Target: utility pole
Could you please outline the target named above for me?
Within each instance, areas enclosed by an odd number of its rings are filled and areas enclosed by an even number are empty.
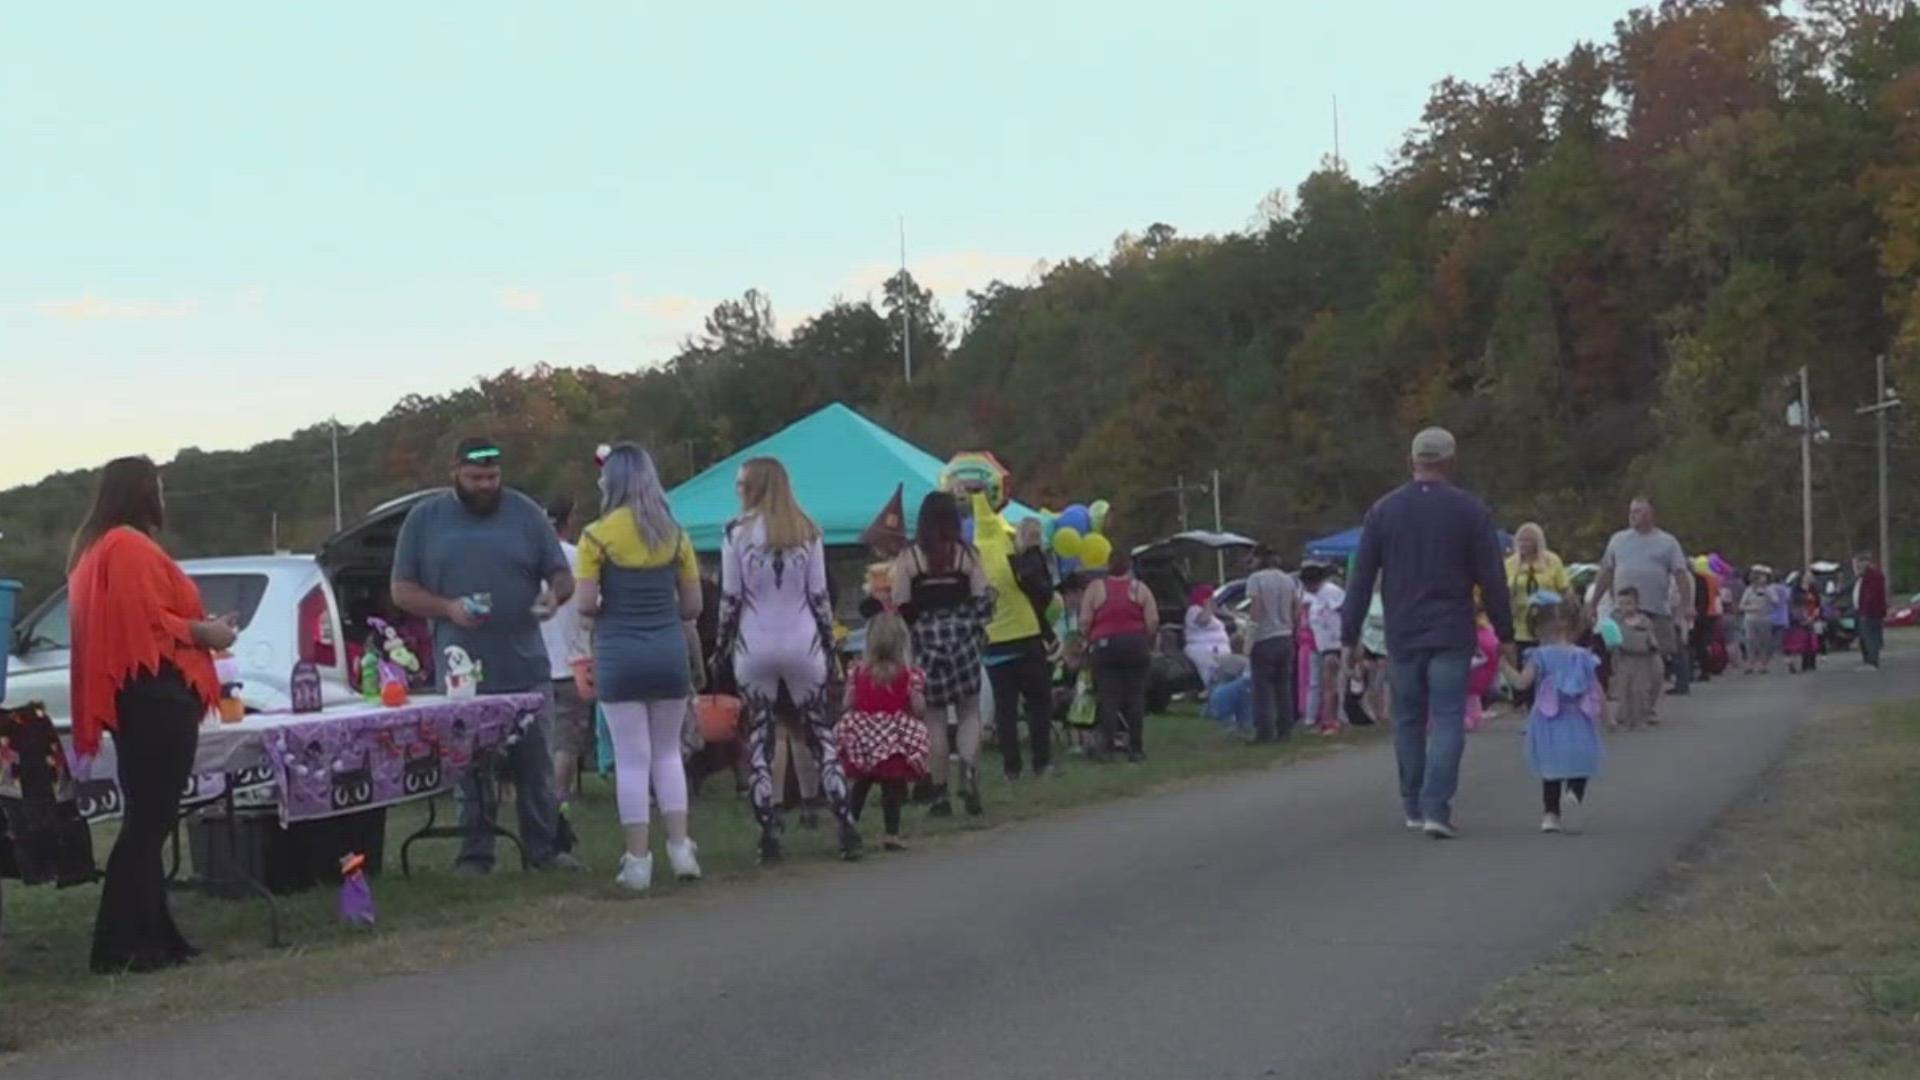
[[[1190,531],[1190,526],[1186,496],[1187,488],[1184,481],[1184,475],[1177,476],[1176,489],[1178,501],[1180,526],[1182,532]]]
[[[339,426],[336,417],[330,418],[331,437],[332,476],[334,529],[337,533],[344,527],[342,506],[340,461],[339,452]]]
[[[1333,152],[1335,169],[1344,173],[1344,166],[1341,155],[1338,100],[1335,94],[1332,99],[1333,117]]]
[[[1876,403],[1856,410],[1857,414],[1873,414],[1876,422],[1878,469],[1878,542],[1877,558],[1883,570],[1890,572],[1893,564],[1890,541],[1890,526],[1887,413],[1903,404],[1897,393],[1889,393],[1886,383],[1886,357],[1882,355],[1876,357]]]
[[[1211,484],[1215,529],[1217,533],[1224,532],[1221,504],[1220,481],[1220,473],[1217,468],[1212,471]],[[1222,585],[1226,582],[1223,550],[1216,549],[1216,560],[1217,578]]]
[[[277,555],[280,551],[278,520],[278,512],[274,510],[271,514],[271,544],[270,553]]]
[[[901,309],[904,377],[907,384],[911,385],[913,374],[911,351],[911,296],[907,288],[908,284],[905,235],[904,230],[904,215],[900,214],[899,222]]]
[[[1814,420],[1811,406],[1807,368],[1804,364],[1799,370],[1801,425],[1802,504],[1803,524],[1803,558],[1801,566],[1803,573],[1811,567],[1813,560],[1813,527],[1811,465]]]

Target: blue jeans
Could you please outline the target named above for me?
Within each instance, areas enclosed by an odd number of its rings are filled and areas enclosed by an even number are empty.
[[[536,689],[547,697],[541,714],[521,732],[519,740],[506,750],[515,783],[519,837],[533,867],[545,867],[554,861],[559,852],[559,814],[548,736],[554,718],[553,684],[549,682]],[[460,827],[466,831],[457,862],[490,870],[495,862],[495,837],[488,829],[494,824],[490,811],[496,807],[499,793],[489,761],[478,762],[459,783],[455,795]]]
[[[1451,824],[1451,801],[1457,790],[1460,766],[1465,744],[1464,720],[1471,649],[1404,649],[1393,652],[1390,658],[1393,719],[1401,795],[1406,818]]]

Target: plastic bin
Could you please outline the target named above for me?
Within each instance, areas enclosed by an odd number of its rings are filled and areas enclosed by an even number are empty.
[[[4,650],[7,655],[11,654],[13,635],[13,624],[15,616],[17,598],[22,586],[20,582],[8,579],[0,579],[0,643],[4,643]],[[0,699],[4,699],[6,691],[6,665],[0,662]]]

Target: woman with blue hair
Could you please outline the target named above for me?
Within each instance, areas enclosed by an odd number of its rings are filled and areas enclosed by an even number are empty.
[[[673,517],[651,456],[637,444],[623,443],[609,449],[601,466],[602,517],[584,530],[581,541],[578,601],[582,615],[594,618],[593,649],[595,687],[615,750],[617,800],[626,843],[617,884],[640,893],[651,885],[650,802],[656,799],[666,820],[668,856],[677,877],[688,881],[701,876],[688,830],[688,788],[679,744],[692,690],[686,627],[701,614],[702,598],[697,562],[690,540]]]

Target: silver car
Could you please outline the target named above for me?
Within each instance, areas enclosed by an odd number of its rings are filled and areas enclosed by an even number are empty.
[[[341,612],[333,587],[314,556],[276,555],[186,560],[180,565],[199,589],[210,614],[236,613],[240,620],[240,635],[231,651],[242,672],[241,700],[253,712],[289,708],[288,681],[295,662],[309,659],[319,667],[327,703],[350,700]],[[60,727],[66,728],[70,701],[69,671],[71,643],[68,596],[64,586],[17,623],[7,659],[6,706],[17,706],[33,700],[43,703]]]

